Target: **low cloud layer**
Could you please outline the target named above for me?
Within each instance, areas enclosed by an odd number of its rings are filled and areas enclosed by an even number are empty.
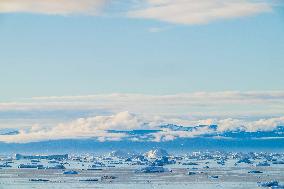
[[[27,142],[47,140],[94,138],[99,141],[120,140],[139,140],[139,138],[128,138],[127,132],[112,133],[107,130],[143,130],[160,129],[159,125],[172,124],[184,126],[209,125],[218,125],[218,132],[222,132],[230,130],[261,131],[271,130],[280,125],[284,125],[284,91],[249,92],[225,91],[221,92],[205,92],[165,95],[127,94],[117,94],[77,96],[59,96],[37,97],[11,102],[0,103],[0,129],[11,128],[19,130],[19,134],[15,135],[0,135],[0,141],[9,142]],[[150,136],[145,136],[153,141],[157,141],[173,140],[177,138],[186,138],[195,137],[212,131],[205,128],[196,130],[190,132],[184,131],[174,131],[164,128],[159,132],[155,133]]]
[[[118,14],[116,13],[113,15],[122,15],[128,17],[150,19],[177,24],[185,24],[189,25],[196,24],[203,24],[218,20],[229,19],[248,16],[266,12],[272,11],[272,5],[267,1],[261,0],[257,1],[253,0],[149,0],[127,1],[99,0],[2,0],[0,3],[0,13],[29,13],[46,14],[67,15],[74,14],[97,15],[107,9],[108,6],[121,6],[115,9],[121,9]]]
[[[115,115],[109,116],[99,116],[87,118],[80,118],[71,122],[67,123],[61,123],[53,127],[46,128],[39,125],[35,125],[28,129],[23,129],[19,131],[19,134],[15,135],[0,136],[0,141],[11,142],[29,142],[46,140],[67,139],[73,139],[94,138],[100,141],[106,141],[104,140],[113,141],[119,140],[125,136],[125,134],[117,133],[109,133],[105,130],[113,129],[122,130],[129,129],[129,130],[141,127],[143,124],[135,117],[127,112],[122,112]]]
[[[0,135],[0,141],[10,143],[12,142],[21,143],[50,140],[67,139],[85,139],[92,138],[102,142],[105,141],[117,141],[126,139],[129,140],[137,140],[135,137],[129,136],[124,132],[109,132],[109,130],[125,131],[136,130],[162,130],[158,132],[150,134],[149,140],[157,142],[173,140],[179,138],[191,138],[206,134],[209,134],[217,131],[214,131],[208,127],[201,127],[192,131],[172,130],[168,128],[160,128],[161,125],[172,124],[187,123],[186,127],[193,127],[202,124],[217,124],[218,126],[217,132],[221,133],[225,131],[244,130],[248,132],[255,131],[263,131],[272,130],[279,126],[284,125],[284,117],[280,117],[267,119],[261,119],[254,121],[249,121],[230,118],[221,120],[216,119],[198,120],[176,120],[176,122],[171,122],[171,120],[159,118],[159,119],[136,115],[128,112],[121,112],[114,115],[106,116],[97,116],[86,118],[80,118],[70,122],[62,123],[56,125],[52,127],[44,127],[39,125],[35,125],[27,129],[20,129],[18,134],[14,135]]]

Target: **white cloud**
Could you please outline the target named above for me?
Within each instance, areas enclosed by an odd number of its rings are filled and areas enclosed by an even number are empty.
[[[95,16],[103,12],[107,12],[107,14],[111,14],[116,17],[122,15],[133,18],[141,18],[152,19],[171,23],[182,24],[203,24],[217,20],[228,19],[253,15],[264,12],[268,12],[272,10],[273,3],[263,0],[148,0],[126,1],[100,0],[0,0],[0,13],[33,13],[40,14],[63,15],[78,14],[91,15]],[[150,28],[150,31],[155,32],[165,30],[161,28]],[[107,11],[106,4],[110,7],[110,11]]]
[[[243,0],[147,0],[145,4],[142,5],[142,8],[135,10],[129,10],[128,16],[136,18],[140,18],[153,19],[172,23],[181,24],[202,24],[217,20],[228,19],[247,16],[265,12],[271,11],[271,5],[263,1]]]
[[[284,117],[279,117],[275,118],[265,119],[260,119],[255,121],[251,121],[236,119],[232,119],[232,118],[217,120],[219,119],[211,120],[207,120],[189,121],[191,126],[198,125],[201,123],[214,124],[218,125],[217,130],[218,133],[221,133],[225,131],[234,131],[239,129],[242,130],[249,132],[262,131],[267,131],[275,129],[278,126],[284,126]],[[192,138],[197,137],[201,135],[214,133],[216,131],[214,131],[208,127],[202,127],[195,130],[188,132],[190,131],[173,131],[169,129],[163,129],[163,131],[152,134],[154,138],[153,141],[157,142],[166,141],[170,141],[174,140],[178,138]],[[218,138],[216,135],[214,138]]]
[[[163,131],[155,133],[153,135],[154,139],[152,140],[156,142],[166,141],[170,141],[174,140],[178,138],[192,138],[197,137],[201,135],[212,133],[212,130],[210,130],[206,127],[202,128],[200,128],[196,130],[190,131],[173,131],[169,129],[163,129]]]
[[[228,130],[244,129],[248,131],[263,130],[269,130],[274,128],[279,125],[284,125],[284,91],[246,92],[224,91],[222,92],[205,92],[165,95],[127,94],[119,94],[76,96],[68,96],[36,97],[29,99],[24,99],[14,102],[10,102],[0,103],[0,128],[17,128],[21,130],[19,135],[9,136],[0,136],[0,141],[13,142],[23,142],[54,139],[75,138],[89,138],[94,137],[100,140],[119,140],[125,136],[125,134],[115,134],[106,132],[105,130],[118,130],[149,129],[154,128],[158,125],[171,123],[186,126],[217,124],[220,132]],[[154,135],[155,140],[172,140],[179,137],[194,137],[200,133],[197,132],[207,132],[206,130],[202,131],[188,132],[171,132],[165,130]],[[30,127],[36,124],[41,125],[38,127]]]
[[[141,121],[135,116],[126,112],[122,112],[115,115],[107,116],[98,116],[87,118],[80,118],[74,121],[67,123],[61,123],[53,127],[48,127],[48,128],[37,125],[32,126],[30,129],[24,130],[20,130],[20,133],[17,135],[4,135],[0,136],[0,141],[11,142],[27,142],[47,140],[65,139],[88,138],[95,138],[101,141],[109,140],[107,141],[119,140],[127,135],[120,133],[110,133],[106,130],[128,130],[142,128],[146,129]]]
[[[159,116],[168,116],[174,119],[178,117],[187,116],[200,118],[221,117],[225,118],[229,117],[260,116],[258,117],[271,116],[280,116],[284,114],[284,92],[282,91],[248,92],[225,91],[221,92],[206,92],[190,93],[167,95],[126,94],[86,95],[88,96],[67,96],[37,97],[30,99],[14,102],[0,103],[0,111],[15,111],[50,110],[76,110],[80,111],[85,110],[104,110],[115,113],[124,111],[128,111],[137,114],[141,114]]]
[[[230,118],[217,121],[216,123],[218,126],[219,131],[234,130],[239,129],[243,129],[247,131],[260,131],[271,130],[278,126],[283,126],[284,124],[284,116],[280,117],[265,119],[261,119],[253,121],[249,121],[237,119],[234,119]]]
[[[108,116],[98,116],[87,118],[81,118],[72,123],[67,126],[71,129],[74,128],[72,127],[76,128],[79,126],[85,128],[89,128],[87,129],[93,128],[97,130],[124,130],[143,129],[147,129],[147,125],[144,125],[144,120],[128,112],[121,112],[114,115]],[[65,123],[58,126],[60,127],[61,125],[65,128]]]
[[[85,118],[80,118],[70,122],[60,123],[51,127],[44,127],[40,125],[34,125],[28,129],[21,129],[18,135],[0,135],[0,141],[22,143],[38,141],[64,139],[79,139],[94,138],[100,141],[117,141],[125,139],[130,140],[138,140],[134,135],[134,139],[124,133],[112,133],[107,130],[118,130],[122,131],[128,130],[161,129],[161,131],[156,133],[151,134],[154,142],[168,141],[180,138],[191,138],[206,134],[216,132],[208,127],[200,127],[191,131],[173,131],[167,128],[159,128],[160,125],[172,123],[171,120],[153,117],[131,114],[127,112],[121,112],[116,114],[108,116],[96,116]],[[230,118],[226,119],[187,120],[177,119],[174,121],[181,123],[185,123],[189,124],[184,126],[195,126],[201,124],[218,124],[218,132],[221,132],[231,130],[242,129],[248,131],[255,131],[272,130],[277,126],[284,125],[284,117],[274,117],[276,118],[265,119],[261,119],[254,121],[250,121]]]
[[[205,99],[209,101],[211,100],[216,100],[225,102],[229,103],[230,101],[235,102],[233,101],[242,102],[254,101],[271,100],[284,100],[284,91],[251,91],[247,92],[231,91],[222,91],[218,92],[205,92],[185,93],[169,95],[158,95],[136,94],[119,93],[111,94],[90,95],[82,96],[58,96],[36,97],[31,98],[35,100],[68,101],[81,100],[95,100],[106,99],[110,100],[117,99],[132,100],[143,99],[147,100],[148,99],[159,100],[160,103],[163,100],[169,100],[173,101],[173,100],[177,101],[181,99],[182,100],[197,100]],[[199,100],[195,103],[200,103]],[[212,104],[215,101],[211,101]],[[194,102],[190,102],[193,104]]]
[[[98,14],[98,13],[102,7],[108,0],[1,0],[0,3],[0,12],[4,13],[23,12],[31,13],[52,14],[66,15],[69,14],[87,14],[94,15]]]

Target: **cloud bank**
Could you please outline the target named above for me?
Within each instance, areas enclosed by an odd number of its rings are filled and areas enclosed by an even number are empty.
[[[48,140],[69,139],[85,139],[92,138],[102,142],[105,141],[109,141],[132,140],[137,141],[137,138],[130,136],[124,132],[108,132],[111,130],[121,131],[142,130],[161,130],[158,132],[152,133],[144,136],[148,140],[157,142],[164,141],[170,141],[179,138],[190,138],[197,137],[201,135],[208,134],[215,132],[219,132],[221,133],[225,131],[243,130],[248,132],[273,130],[278,126],[284,125],[284,117],[280,117],[267,119],[262,119],[254,121],[249,121],[231,118],[220,120],[216,119],[204,120],[180,120],[180,122],[187,123],[186,127],[193,127],[205,123],[209,125],[218,125],[217,131],[213,130],[209,127],[202,127],[192,130],[174,130],[167,128],[162,128],[159,126],[163,125],[172,124],[171,120],[146,117],[133,114],[126,112],[122,112],[108,116],[97,116],[85,118],[80,118],[73,121],[59,124],[52,127],[45,127],[38,125],[34,125],[28,129],[20,129],[18,134],[12,135],[0,135],[0,141],[11,143],[22,143]],[[174,123],[178,125],[178,122]]]
[[[162,130],[145,137],[147,137],[154,142],[172,140],[179,138],[189,138],[199,136],[213,131],[207,127],[192,131],[172,130],[165,128],[160,128],[161,125],[172,124],[190,127],[200,125],[218,125],[217,131],[221,133],[227,131],[242,130],[250,132],[255,131],[265,131],[272,130],[278,126],[284,125],[284,91],[278,91],[248,92],[228,91],[221,92],[204,92],[164,95],[130,94],[103,94],[79,96],[57,96],[37,97],[11,102],[0,103],[0,129],[13,128],[19,130],[19,134],[13,135],[0,135],[0,141],[9,142],[27,142],[47,140],[66,139],[76,139],[93,138],[100,141],[135,140],[141,140],[128,135],[127,132],[109,132],[109,130],[127,131],[132,130]]]
[[[61,123],[53,127],[46,128],[39,125],[34,125],[29,129],[25,129],[19,130],[19,134],[15,135],[6,135],[0,136],[0,141],[11,142],[29,142],[46,140],[67,139],[72,139],[95,138],[101,141],[106,141],[104,140],[113,141],[119,140],[125,136],[125,134],[119,133],[110,133],[106,131],[110,129],[115,129],[122,130],[129,129],[129,130],[141,127],[143,124],[135,117],[127,112],[122,112],[115,115],[109,116],[99,116],[87,118],[80,118],[71,122],[67,123]]]
[[[218,20],[229,19],[248,16],[271,11],[272,9],[272,4],[268,3],[268,1],[261,0],[257,1],[253,0],[149,0],[127,1],[99,0],[0,0],[0,13],[28,13],[47,14],[66,15],[75,14],[94,15],[98,15],[107,9],[107,7],[118,6],[116,9],[121,9],[119,14],[115,13],[113,15],[122,15],[128,17],[149,19],[178,24],[185,24],[189,25],[196,24],[203,24]],[[108,14],[112,14],[110,11]]]

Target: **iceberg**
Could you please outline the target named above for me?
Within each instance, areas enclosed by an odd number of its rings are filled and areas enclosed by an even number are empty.
[[[185,162],[187,163],[182,163],[182,165],[198,165],[198,163],[190,162]]]
[[[188,175],[196,175],[196,172],[192,172],[190,171],[189,170]]]
[[[265,161],[266,162],[260,162],[257,164],[255,165],[258,166],[270,166],[270,164],[269,163]]]
[[[89,182],[96,182],[100,179],[94,178],[90,178],[92,179],[84,179],[78,181]]]
[[[216,175],[212,175],[210,176],[209,177],[209,178],[216,179],[218,179],[220,177]]]
[[[160,159],[156,159],[152,164],[152,166],[163,166],[169,164],[174,164],[177,162],[174,160],[169,160],[169,158],[164,156],[165,157],[163,157]]]
[[[105,175],[101,177],[101,180],[116,179],[118,177],[110,175]]]
[[[64,166],[60,164],[50,167],[47,167],[47,169],[66,169],[65,166]]]
[[[28,169],[26,168],[33,169],[42,169],[43,167],[43,165],[32,165],[26,164],[28,165],[24,164],[21,164],[17,167],[19,168],[23,169],[22,168]]]
[[[274,161],[271,163],[277,165],[284,164],[284,161],[280,160],[281,161]]]
[[[237,163],[241,163],[252,164],[252,161],[248,158],[243,158],[238,161],[237,162]]]
[[[11,168],[12,166],[7,163],[4,163],[0,165],[0,168]]]
[[[169,156],[169,155],[167,151],[163,149],[154,149],[156,150],[151,150],[145,153],[144,156],[151,159],[155,159]]]
[[[149,167],[140,168],[142,169],[138,169],[134,172],[139,173],[159,173],[168,172],[172,172],[167,168],[166,168],[159,166],[147,166]]]
[[[268,182],[263,182],[259,183],[259,186],[264,187],[272,187],[279,186],[279,182],[277,181],[270,181]]]
[[[248,173],[255,174],[264,173],[262,171],[254,170],[250,171],[248,171]]]
[[[29,179],[29,181],[36,182],[48,182],[50,180],[46,179]]]
[[[15,157],[16,160],[27,159],[33,159],[33,160],[37,159],[41,159],[56,160],[64,160],[68,159],[68,154],[60,155],[26,155],[16,154]]]
[[[68,170],[70,171],[66,171],[62,174],[73,175],[78,174],[78,172],[73,170]]]

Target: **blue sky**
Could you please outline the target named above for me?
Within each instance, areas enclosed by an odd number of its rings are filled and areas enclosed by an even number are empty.
[[[284,123],[284,21],[283,2],[276,0],[163,0],[130,0],[124,1],[102,0],[2,0],[0,6],[0,128],[26,128],[17,139],[11,138],[10,141],[16,140],[33,141],[35,136],[49,127],[50,131],[44,134],[44,139],[53,133],[55,138],[66,137],[76,138],[76,132],[86,129],[94,134],[105,135],[99,128],[114,129],[122,129],[121,125],[140,129],[144,122],[153,124],[172,123],[184,125],[201,124],[217,124],[226,129],[234,128],[244,125],[248,130],[273,128]],[[62,128],[75,127],[67,137],[62,133],[57,137],[55,133]],[[80,133],[84,136],[89,137],[87,133]],[[100,122],[111,121],[105,125]]]
[[[202,91],[213,91],[236,90],[244,91],[265,90],[283,90],[284,74],[283,64],[284,58],[284,16],[282,7],[278,6],[267,12],[230,19],[218,20],[203,24],[183,24],[160,21],[153,19],[131,18],[120,15],[105,14],[99,15],[48,15],[40,13],[1,13],[0,18],[0,42],[1,63],[0,75],[1,97],[2,101],[23,97],[60,95],[77,95],[120,92],[126,93],[169,94]]]

